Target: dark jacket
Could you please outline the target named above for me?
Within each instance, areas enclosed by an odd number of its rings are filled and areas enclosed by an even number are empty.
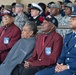
[[[75,36],[70,42],[71,37],[72,39],[72,34],[74,33],[70,32],[72,33],[67,34],[64,40],[64,44],[63,47],[62,52],[58,60],[58,63],[62,63],[66,65],[69,65],[70,71],[72,71],[74,74],[76,71],[76,34]]]

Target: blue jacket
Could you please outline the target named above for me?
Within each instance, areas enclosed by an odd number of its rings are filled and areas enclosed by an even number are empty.
[[[67,34],[64,40],[64,42],[62,52],[58,60],[58,63],[62,63],[68,65],[69,65],[70,69],[72,72],[76,72],[76,35],[74,38],[71,42],[70,48],[69,46],[68,48],[68,44],[72,36],[73,31],[72,33],[71,31],[71,33]]]

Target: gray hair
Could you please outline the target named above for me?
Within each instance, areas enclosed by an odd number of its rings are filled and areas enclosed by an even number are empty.
[[[28,21],[24,24],[27,25],[31,26],[30,27],[30,30],[32,30],[34,35],[36,34],[38,30],[37,29],[37,25],[32,21]]]

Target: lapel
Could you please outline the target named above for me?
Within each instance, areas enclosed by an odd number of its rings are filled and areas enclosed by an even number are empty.
[[[4,37],[5,32],[3,32],[5,28],[5,26],[3,26],[0,31],[0,39]]]
[[[67,35],[67,38],[66,36],[64,42],[66,43],[64,43],[68,51],[72,49],[70,48],[74,48],[73,47],[76,43],[76,37],[71,41],[70,41],[72,37],[72,33],[74,32],[71,32],[71,33]],[[69,40],[71,43],[69,47],[68,48]]]
[[[1,36],[3,29],[4,31],[4,25],[1,29],[0,27],[0,34]]]
[[[68,46],[68,44],[72,36],[71,34],[73,34],[72,33],[65,38],[65,41],[64,41],[67,46]]]
[[[51,38],[52,40],[53,36],[56,32],[57,31],[53,31],[47,38],[43,47],[40,53],[41,56],[42,52],[44,52],[45,49],[49,43],[50,42],[51,44]]]
[[[12,30],[14,26],[14,24],[11,24],[11,25],[5,32],[3,36],[7,36],[7,34],[11,33]]]
[[[69,34],[66,38],[65,36],[64,45],[67,47],[65,48],[69,48],[68,45],[69,42],[72,36],[71,35],[73,33],[70,33],[70,35]]]
[[[74,38],[71,42],[71,44],[69,48],[70,51],[72,47],[73,48],[76,44],[76,37],[74,37]]]

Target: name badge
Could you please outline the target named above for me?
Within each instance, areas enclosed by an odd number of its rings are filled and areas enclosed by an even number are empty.
[[[4,39],[4,44],[8,44],[9,43],[9,39],[10,38],[6,37]]]
[[[51,53],[51,47],[46,47],[45,49],[45,53],[46,55],[50,55]]]

